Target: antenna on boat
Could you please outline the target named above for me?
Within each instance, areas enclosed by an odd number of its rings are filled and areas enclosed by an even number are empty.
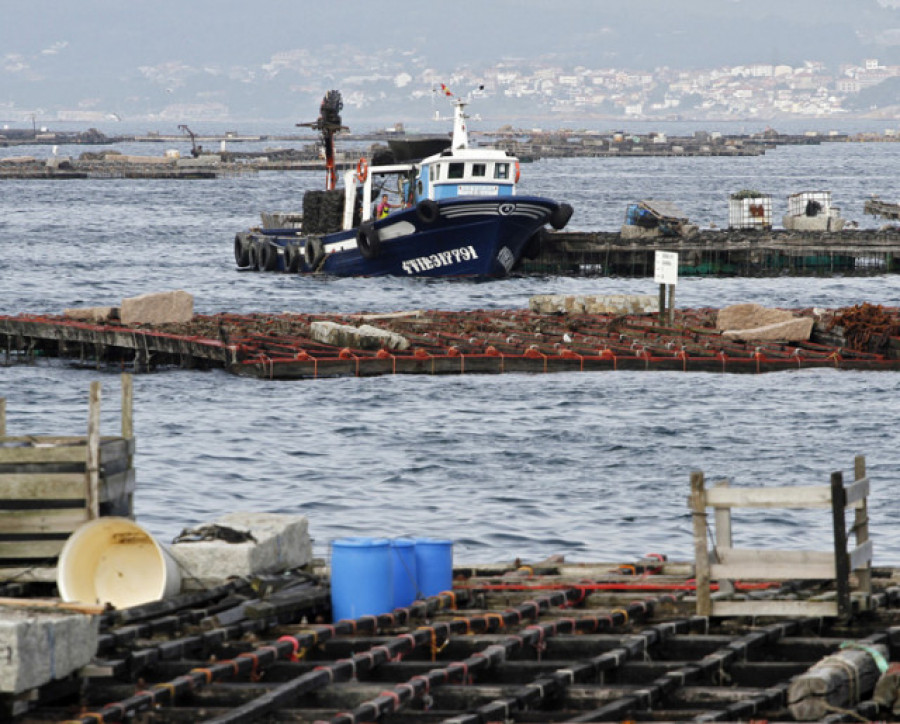
[[[342,126],[341,113],[343,106],[342,96],[338,90],[331,90],[326,93],[320,106],[320,116],[316,121],[295,124],[299,127],[308,127],[320,131],[325,149],[326,163],[326,190],[332,190],[336,188],[337,182],[337,176],[335,166],[334,143],[334,137],[338,132],[349,130],[346,126]]]
[[[445,96],[451,102],[454,107],[452,140],[450,145],[454,149],[463,149],[468,148],[468,134],[466,120],[471,117],[465,113],[465,107],[469,104],[471,97],[484,90],[484,86],[480,85],[470,93],[467,98],[463,98],[454,94],[445,84],[441,83],[438,87],[433,88],[433,92],[439,92]],[[435,120],[444,120],[437,111],[436,110]]]

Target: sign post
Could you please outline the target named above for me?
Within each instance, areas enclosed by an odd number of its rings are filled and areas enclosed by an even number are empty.
[[[660,285],[659,292],[659,320],[661,324],[668,320],[669,324],[673,323],[675,287],[678,277],[678,253],[662,251],[655,250],[654,281]],[[666,314],[666,288],[669,284],[668,307],[668,314]]]

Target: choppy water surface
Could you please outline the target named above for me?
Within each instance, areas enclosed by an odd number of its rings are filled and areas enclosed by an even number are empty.
[[[873,483],[871,526],[878,563],[900,563],[897,497],[891,493],[900,472],[897,395],[900,375],[814,370],[757,376],[669,373],[618,373],[350,379],[282,383],[239,379],[220,372],[167,371],[135,378],[139,521],[164,540],[188,526],[236,509],[306,513],[320,553],[341,535],[436,535],[452,537],[459,560],[488,561],[562,553],[576,560],[632,558],[651,551],[691,557],[691,525],[686,503],[690,471],[701,468],[710,479],[728,477],[736,484],[827,484],[833,469],[851,474],[854,454],[866,454]],[[319,279],[234,271],[231,244],[235,232],[256,222],[259,210],[296,209],[306,188],[319,187],[320,175],[284,173],[205,181],[8,181],[0,184],[0,313],[55,312],[74,305],[115,304],[124,296],[179,287],[193,293],[197,311],[391,311],[414,308],[463,309],[524,307],[533,293],[655,293],[652,280],[528,278],[478,283],[447,280]],[[617,229],[628,201],[660,197],[677,202],[692,219],[726,226],[728,191],[751,187],[773,194],[778,215],[789,192],[830,189],[844,215],[867,226],[881,223],[862,217],[862,203],[871,192],[898,199],[898,144],[832,144],[777,150],[749,159],[636,159],[543,161],[523,167],[523,190],[569,200],[576,208],[572,229]],[[0,396],[7,397],[9,433],[75,434],[86,426],[88,384],[99,377],[105,383],[104,432],[117,432],[118,377],[46,361],[38,366],[0,368]],[[841,306],[863,302],[900,305],[900,276],[864,278],[690,279],[678,284],[678,304],[715,307],[749,301],[781,306]],[[777,512],[744,516],[735,523],[736,544],[828,548],[831,537],[828,515]]]

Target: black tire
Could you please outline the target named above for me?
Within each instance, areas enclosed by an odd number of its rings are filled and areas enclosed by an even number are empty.
[[[276,247],[268,241],[265,241],[260,244],[259,266],[261,271],[272,271],[276,269],[277,265],[278,256]]]
[[[320,225],[321,229],[320,233],[331,233],[343,229],[344,194],[344,190],[332,190],[326,192],[320,208]]]
[[[283,262],[282,271],[285,273],[292,273],[292,271],[296,271],[296,269],[292,270],[291,267],[295,262],[294,260],[296,253],[292,243],[288,242],[283,248]]]
[[[563,203],[553,210],[550,217],[550,225],[556,230],[560,230],[564,228],[573,214],[573,207],[567,203]]]
[[[246,241],[246,237],[241,234],[236,234],[234,241],[234,254],[236,265],[242,268],[248,266],[250,261],[249,245]]]
[[[260,269],[260,246],[258,241],[250,241],[248,244],[248,265],[252,270],[257,271]]]
[[[418,203],[416,211],[418,217],[424,224],[432,224],[438,219],[440,211],[438,203],[433,200],[425,199]]]
[[[324,248],[321,240],[317,237],[308,237],[305,242],[304,255],[307,266],[310,271],[317,271],[321,263],[325,256]]]
[[[357,233],[357,247],[364,258],[369,259],[373,259],[380,255],[382,248],[381,241],[378,232],[371,223],[367,223],[360,226]]]
[[[539,228],[527,241],[523,248],[522,257],[532,260],[537,258],[540,254],[543,245],[544,237],[544,230]]]

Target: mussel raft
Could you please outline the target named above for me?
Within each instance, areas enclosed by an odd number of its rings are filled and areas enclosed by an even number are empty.
[[[8,364],[16,361],[31,362],[40,356],[59,357],[98,367],[105,365],[142,372],[169,366],[188,368],[224,368],[237,375],[275,379],[288,379],[396,374],[454,374],[520,372],[654,370],[756,373],[822,367],[845,369],[900,370],[900,308],[864,304],[837,310],[793,310],[796,316],[814,319],[809,341],[744,341],[728,338],[716,326],[717,309],[677,309],[664,321],[656,314],[541,313],[528,310],[415,311],[386,314],[235,314],[195,315],[190,323],[124,326],[114,319],[94,323],[55,315],[0,316],[0,353]],[[314,328],[329,328],[326,338],[313,333]]]

